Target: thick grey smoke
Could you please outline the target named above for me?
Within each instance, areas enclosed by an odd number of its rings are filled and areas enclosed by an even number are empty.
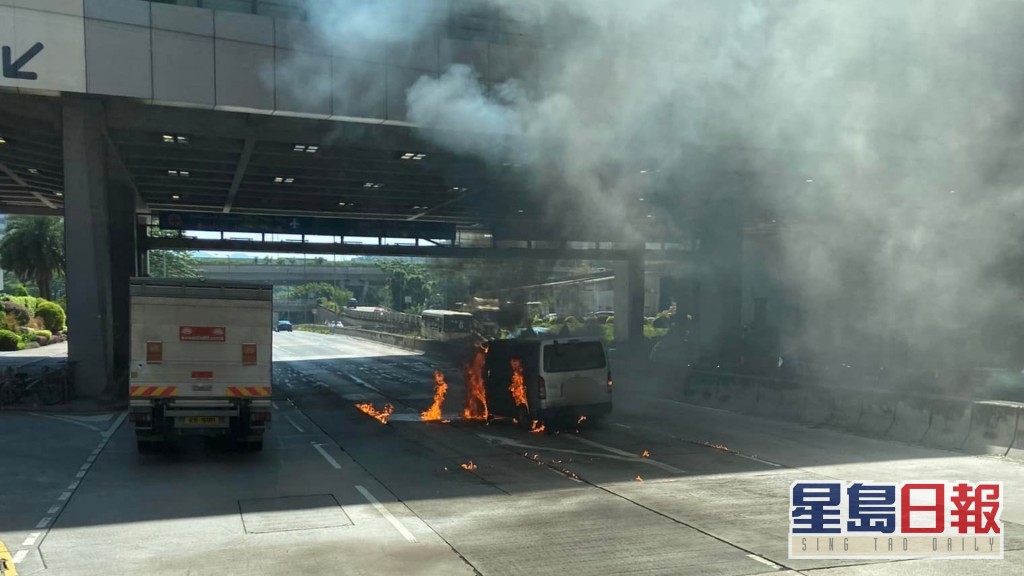
[[[682,234],[701,221],[704,206],[722,203],[742,211],[748,225],[772,224],[773,235],[748,237],[748,281],[743,298],[766,296],[789,353],[809,348],[833,361],[895,364],[905,359],[936,368],[963,362],[1008,365],[1021,362],[1017,335],[1021,318],[1019,246],[1022,234],[1016,217],[1024,206],[1019,163],[1022,119],[1019,99],[1024,79],[1013,58],[1024,14],[1020,2],[746,0],[733,2],[709,0],[493,0],[475,3],[497,17],[522,21],[526,46],[491,45],[488,70],[459,65],[419,79],[407,93],[408,120],[433,129],[423,133],[457,152],[478,155],[495,164],[519,163],[550,214],[575,213],[637,239],[656,229]],[[363,30],[384,41],[436,35],[439,12],[409,19],[419,2],[397,0],[367,12],[366,3],[334,2],[322,22],[331,30]],[[515,62],[516,73],[496,72],[495,53]]]

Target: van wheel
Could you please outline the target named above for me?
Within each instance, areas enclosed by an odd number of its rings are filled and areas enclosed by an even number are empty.
[[[528,431],[532,428],[531,414],[528,408],[524,406],[517,406],[517,414],[516,418],[518,427]]]

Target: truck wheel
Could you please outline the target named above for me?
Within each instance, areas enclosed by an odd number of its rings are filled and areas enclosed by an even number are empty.
[[[139,439],[137,443],[138,452],[142,454],[150,454],[159,452],[162,447],[162,443],[158,442],[151,441],[147,441]]]

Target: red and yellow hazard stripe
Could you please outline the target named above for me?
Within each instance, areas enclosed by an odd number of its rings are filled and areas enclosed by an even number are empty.
[[[271,394],[271,387],[228,387],[229,396],[238,397],[269,397]]]
[[[130,386],[130,397],[168,397],[177,396],[177,386]]]

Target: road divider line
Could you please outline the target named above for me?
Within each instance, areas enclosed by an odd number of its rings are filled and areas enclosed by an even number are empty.
[[[574,440],[606,451],[613,454],[629,458],[635,459],[639,462],[642,462],[668,472],[679,474],[685,472],[680,469],[648,457],[642,457],[638,454],[632,453],[577,436],[572,435],[565,436]]]
[[[55,514],[61,509],[61,505],[54,505],[49,509],[47,513],[50,514]]]
[[[102,434],[103,432],[101,429],[86,423],[71,418],[55,415],[36,413],[29,413],[32,415],[37,417],[55,420],[87,428],[94,431]]]
[[[25,539],[22,544],[23,547],[30,547],[35,545],[35,543],[40,535],[37,531],[36,533],[31,533],[29,537]]]
[[[336,469],[340,470],[342,468],[340,464],[329,454],[324,450],[321,444],[315,442],[311,442],[311,444],[323,457],[330,465]]]
[[[11,561],[15,566],[23,562],[28,553],[28,550],[20,550],[14,554]],[[13,574],[17,574],[16,572]]]
[[[748,554],[747,556],[753,560],[771,567],[776,570],[778,570],[782,567],[770,561],[755,554]]]
[[[550,466],[545,466],[553,472],[561,476],[573,481],[577,483],[583,483],[579,478],[574,477],[569,474],[558,469]]]
[[[69,484],[67,490],[72,491],[76,490],[79,484],[80,484],[79,481],[74,481]]]
[[[755,457],[736,452],[729,452],[735,455],[743,458],[757,462],[774,467],[780,467],[783,465],[768,461]]]
[[[87,462],[88,463],[83,464],[83,466],[79,469],[82,471],[86,471],[90,468],[91,464]]]
[[[76,473],[75,477],[79,479],[83,478],[86,475],[86,471],[85,470],[81,470]]]
[[[275,410],[279,410],[279,408],[276,402],[271,402],[272,408]]]
[[[376,499],[367,489],[360,485],[354,486],[374,508],[408,541],[415,544],[417,540],[413,534],[401,524],[401,522]]]
[[[111,426],[105,431],[100,433],[104,438],[100,446],[105,445],[110,436],[117,431],[126,418],[127,416],[127,411],[123,411]]]
[[[626,429],[631,429],[631,427],[620,423],[615,423],[615,425]]]
[[[35,528],[39,529],[43,529],[50,525],[51,520],[52,522],[52,517],[44,517],[39,521],[35,527]]]
[[[299,426],[288,414],[284,415],[285,418],[298,432],[303,433],[305,432],[304,429]]]
[[[60,501],[65,501],[69,499],[71,495],[71,491],[66,491],[62,493],[58,499]]]

